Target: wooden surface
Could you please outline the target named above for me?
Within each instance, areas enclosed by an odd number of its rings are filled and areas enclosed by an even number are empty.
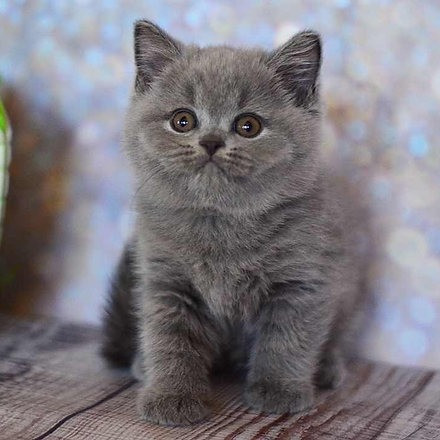
[[[440,373],[428,371],[361,362],[353,366],[345,385],[336,392],[321,393],[315,408],[305,414],[265,416],[254,412],[241,405],[241,384],[227,383],[215,385],[212,406],[213,416],[210,421],[188,428],[163,428],[140,421],[135,410],[135,397],[138,384],[125,373],[109,370],[98,355],[99,333],[96,329],[45,322],[21,323],[0,316],[0,440],[59,439],[118,440],[135,439],[177,439],[181,440],[206,439],[357,439],[440,439]]]

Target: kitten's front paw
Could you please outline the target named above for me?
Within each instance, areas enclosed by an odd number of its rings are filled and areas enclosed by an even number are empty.
[[[165,394],[146,388],[140,391],[138,399],[138,409],[142,417],[146,420],[160,425],[171,426],[176,426],[189,425],[200,421],[204,419],[209,415],[209,411],[203,400],[196,396],[188,394],[178,395]]]
[[[307,383],[293,383],[287,387],[281,385],[270,381],[259,381],[247,385],[245,393],[245,401],[251,407],[256,410],[267,413],[295,413],[309,408],[313,405],[314,399],[314,390],[312,385]]]

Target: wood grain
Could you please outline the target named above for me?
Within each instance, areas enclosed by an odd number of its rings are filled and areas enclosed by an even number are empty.
[[[241,401],[242,386],[238,383],[222,382],[213,384],[212,417],[208,422],[185,428],[167,428],[155,426],[139,420],[135,410],[135,397],[138,384],[125,372],[108,369],[98,355],[99,333],[98,329],[66,324],[50,323],[43,321],[19,322],[0,316],[0,440],[84,439],[95,440],[156,439],[160,440],[257,439],[299,439],[303,440],[328,439],[385,440],[408,439],[440,439],[440,373],[361,361],[352,365],[348,379],[339,391],[319,393],[317,404],[311,411],[295,415],[263,415],[246,408]]]

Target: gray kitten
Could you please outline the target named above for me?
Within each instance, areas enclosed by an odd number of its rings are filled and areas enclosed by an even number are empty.
[[[211,372],[224,369],[229,362],[246,370],[245,402],[255,410],[278,413],[302,411],[313,404],[315,387],[335,387],[343,377],[342,349],[357,299],[359,277],[354,256],[349,252],[355,224],[348,224],[330,181],[322,167],[319,152],[321,115],[318,80],[321,58],[320,38],[315,32],[301,32],[274,52],[216,47],[201,48],[182,44],[148,21],[137,21],[135,28],[136,83],[126,121],[125,146],[139,186],[135,195],[137,219],[132,240],[127,244],[116,273],[104,326],[105,334],[104,355],[113,362],[129,366],[137,352],[138,368],[146,378],[137,403],[143,418],[163,425],[182,425],[199,421],[207,416]]]

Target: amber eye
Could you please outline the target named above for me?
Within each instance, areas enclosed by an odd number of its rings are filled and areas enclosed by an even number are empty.
[[[175,111],[170,121],[171,127],[176,131],[181,133],[185,133],[190,131],[195,128],[197,124],[197,120],[195,115],[192,111],[185,109],[182,109]]]
[[[234,129],[238,135],[245,137],[250,138],[257,136],[261,132],[262,128],[262,124],[258,117],[249,114],[245,114],[237,117],[234,124]]]

